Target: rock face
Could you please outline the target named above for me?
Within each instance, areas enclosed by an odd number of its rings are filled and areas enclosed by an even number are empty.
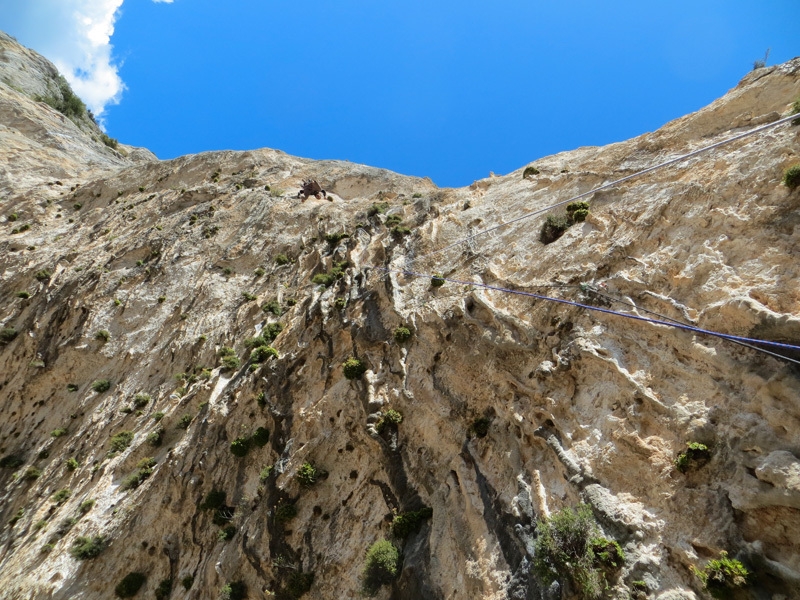
[[[800,161],[800,128],[785,124],[590,197],[589,215],[548,246],[538,240],[544,214],[431,256],[426,255],[471,234],[785,115],[800,92],[800,59],[751,73],[729,94],[702,110],[628,142],[566,152],[534,162],[539,174],[492,177],[462,189],[437,189],[431,182],[345,162],[304,160],[277,151],[213,152],[161,162],[143,150],[116,152],[45,104],[33,100],[54,76],[44,60],[2,36],[0,91],[0,325],[0,591],[2,598],[105,599],[134,592],[143,598],[354,598],[362,594],[366,550],[386,538],[403,552],[398,577],[374,591],[378,598],[572,598],[581,595],[567,577],[550,586],[532,570],[539,520],[565,507],[588,503],[605,536],[617,540],[626,554],[623,567],[609,575],[605,598],[708,598],[694,570],[726,551],[753,572],[740,597],[777,600],[800,597],[800,373],[795,364],[743,346],[654,324],[488,289],[383,271],[409,266],[420,273],[520,290],[761,339],[800,344],[800,193],[781,184],[784,169]],[[710,447],[707,463],[679,472],[674,461],[689,441]],[[393,516],[415,510],[423,514],[405,538],[391,533]],[[317,179],[333,201],[294,198],[306,178]],[[394,330],[406,326],[410,339],[396,341]]]

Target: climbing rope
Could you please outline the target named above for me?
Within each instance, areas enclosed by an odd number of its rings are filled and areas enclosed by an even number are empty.
[[[437,279],[456,284],[482,288],[503,293],[508,293],[576,307],[648,323],[670,327],[692,332],[698,334],[711,336],[738,343],[751,344],[758,344],[800,352],[800,346],[785,343],[733,335],[688,325],[671,319],[667,320],[650,318],[585,304],[561,298],[556,298],[535,293],[512,289],[476,282],[464,281],[441,276],[407,270],[400,270],[379,267],[375,269],[390,273],[400,274],[418,278]],[[784,358],[793,362],[798,362],[785,356],[777,355],[781,358]],[[763,350],[754,346],[754,350]]]
[[[500,229],[552,210],[559,207],[592,195],[630,180],[683,161],[714,149],[788,122],[799,119],[797,115],[791,115],[732,137],[669,160],[597,187],[563,201],[558,202],[541,209],[529,212],[510,220],[480,231],[460,239],[444,247],[405,262],[407,268],[419,261],[439,254],[464,243],[470,243],[479,237]]]

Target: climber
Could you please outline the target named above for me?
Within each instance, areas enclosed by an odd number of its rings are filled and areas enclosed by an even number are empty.
[[[322,188],[316,180],[309,179],[303,181],[302,187],[296,196],[299,198],[306,199],[312,195],[319,200],[323,196],[331,202],[333,198],[328,198],[326,191]]]

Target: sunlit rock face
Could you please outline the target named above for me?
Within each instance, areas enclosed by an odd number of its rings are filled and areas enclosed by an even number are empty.
[[[212,152],[162,162],[143,149],[106,147],[96,130],[36,101],[56,75],[43,58],[0,36],[0,462],[0,598],[105,599],[133,593],[142,598],[357,598],[369,586],[367,549],[384,538],[398,548],[397,572],[370,592],[383,599],[549,599],[586,597],[577,582],[563,574],[552,584],[535,569],[542,519],[583,503],[590,507],[600,535],[619,542],[625,563],[605,570],[604,598],[708,598],[695,571],[726,552],[753,572],[739,597],[778,600],[800,597],[800,372],[791,362],[712,337],[577,307],[468,285],[475,282],[758,339],[800,344],[800,192],[782,184],[784,170],[800,161],[800,128],[785,124],[588,197],[589,213],[550,245],[539,241],[545,213],[430,256],[470,235],[786,115],[800,94],[800,60],[753,72],[723,98],[695,113],[627,142],[566,152],[531,163],[539,173],[489,177],[463,189],[439,189],[429,181],[346,162],[305,160],[275,150]],[[709,457],[675,468],[688,442],[707,446]],[[329,197],[296,198],[305,179],[317,180]],[[415,277],[394,272],[406,268],[427,276]]]

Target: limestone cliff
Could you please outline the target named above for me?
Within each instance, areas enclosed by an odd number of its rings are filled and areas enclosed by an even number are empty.
[[[378,599],[573,598],[581,592],[567,577],[549,585],[533,568],[539,519],[586,502],[605,536],[620,542],[625,564],[607,575],[606,598],[709,598],[694,570],[726,551],[753,572],[738,597],[777,600],[800,597],[800,371],[791,363],[742,346],[662,326],[480,288],[383,272],[412,264],[420,272],[549,295],[636,314],[659,315],[711,330],[797,344],[800,340],[800,193],[781,184],[784,169],[800,161],[800,128],[786,124],[592,196],[588,216],[547,246],[538,239],[544,215],[433,256],[424,256],[463,237],[789,113],[800,92],[800,60],[752,72],[718,102],[628,142],[567,152],[535,161],[536,174],[523,178],[523,170],[458,189],[438,189],[429,181],[345,162],[304,160],[276,151],[212,152],[161,162],[142,149],[106,147],[95,132],[37,100],[54,76],[41,59],[4,36],[0,40],[0,327],[0,598],[107,599],[130,572],[144,574],[140,598],[355,598],[363,594],[365,553],[376,540],[389,539],[402,553],[399,576],[374,591]],[[710,448],[708,463],[679,472],[674,460],[690,441]],[[320,181],[332,200],[294,197],[306,177]],[[403,532],[396,517],[413,511],[418,518]],[[117,593],[136,589],[134,576]]]

